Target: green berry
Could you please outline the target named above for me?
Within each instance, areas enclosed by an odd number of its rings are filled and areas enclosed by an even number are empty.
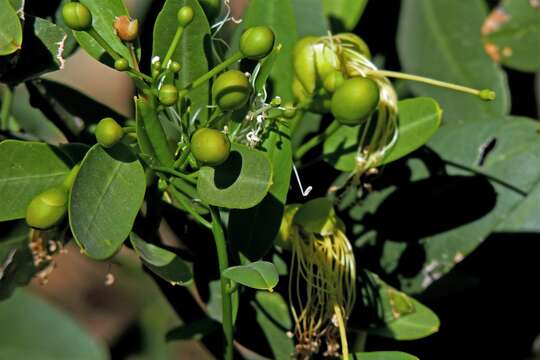
[[[274,32],[267,26],[257,26],[246,29],[242,34],[240,40],[240,51],[246,58],[256,60],[262,59],[270,53],[274,47],[275,37]]]
[[[74,30],[81,31],[89,29],[92,25],[92,16],[88,8],[84,5],[80,3],[76,2],[70,2],[66,3],[62,9],[62,15],[65,23],[70,29]]]
[[[163,84],[159,90],[158,95],[159,100],[162,105],[167,106],[171,106],[177,103],[178,99],[178,91],[176,87],[172,84]]]
[[[129,69],[129,64],[127,60],[123,58],[120,58],[116,60],[114,64],[115,69],[119,71],[125,71]]]
[[[112,118],[108,117],[101,120],[97,125],[95,130],[95,134],[97,142],[102,146],[106,148],[109,148],[113,146],[121,140],[124,134],[123,128]]]
[[[283,117],[287,119],[291,119],[295,117],[297,113],[297,109],[296,108],[292,102],[288,102],[284,104]]]
[[[330,73],[324,78],[323,82],[323,86],[328,92],[333,93],[338,87],[342,85],[345,80],[345,78],[342,72],[335,70]]]
[[[372,79],[360,77],[354,77],[343,82],[341,86],[337,88],[331,99],[331,111],[335,118],[342,124],[350,126],[360,125],[368,118],[378,105],[379,101],[379,88],[376,82]]]
[[[174,61],[170,63],[169,68],[172,73],[178,73],[181,69],[181,64],[175,61]]]
[[[34,197],[28,206],[26,212],[26,221],[30,227],[41,229],[48,229],[60,222],[64,218],[67,208],[68,196],[68,192],[64,186],[55,186],[41,193]]]
[[[223,73],[217,77],[212,86],[212,94],[218,106],[224,111],[236,110],[244,106],[249,99],[250,91],[250,85],[247,76],[243,73],[237,70],[230,70]]]
[[[185,27],[191,23],[193,19],[194,15],[194,12],[192,7],[188,6],[182,6],[184,7],[180,8],[177,14],[177,18],[180,26]]]
[[[221,164],[229,157],[231,145],[227,135],[215,129],[207,128],[199,128],[193,135],[191,139],[191,151],[196,160],[204,165],[215,166]]]
[[[161,70],[161,66],[162,66],[161,62],[158,60],[156,61],[154,61],[151,65],[151,69],[154,70],[158,71]]]

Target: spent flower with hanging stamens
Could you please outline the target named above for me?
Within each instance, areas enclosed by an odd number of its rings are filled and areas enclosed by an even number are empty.
[[[303,359],[319,352],[323,340],[327,345],[326,353],[336,355],[338,346],[336,340],[338,337],[344,358],[348,358],[348,348],[346,336],[346,322],[352,311],[356,296],[356,265],[352,247],[345,234],[344,225],[336,216],[330,201],[325,198],[317,198],[301,206],[290,206],[286,211],[277,243],[292,250],[291,268],[289,282],[289,300],[295,323],[294,333],[297,340],[296,352]]]

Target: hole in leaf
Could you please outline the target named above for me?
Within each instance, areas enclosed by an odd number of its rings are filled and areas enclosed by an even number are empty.
[[[215,177],[214,175],[215,186],[219,189],[225,189],[229,187],[235,183],[239,177],[241,172],[242,166],[242,158],[241,154],[237,151],[232,151],[230,154],[228,159],[222,164],[216,167],[215,168]]]
[[[490,138],[484,143],[479,147],[479,153],[478,166],[483,166],[489,154],[495,149],[496,143],[497,142],[496,138],[492,137],[493,138]]]

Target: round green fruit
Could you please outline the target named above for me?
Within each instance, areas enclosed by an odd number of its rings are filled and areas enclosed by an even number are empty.
[[[123,58],[120,58],[116,60],[114,64],[115,69],[119,71],[125,71],[129,69],[129,64],[127,60]]]
[[[248,78],[244,73],[236,70],[230,70],[219,75],[212,85],[212,93],[216,103],[223,111],[237,110],[245,105],[249,99],[250,91],[251,90]]]
[[[274,47],[275,37],[274,33],[270,27],[266,26],[256,26],[246,29],[242,34],[240,40],[240,51],[246,58],[254,60],[262,59],[270,53]]]
[[[39,229],[48,229],[60,222],[64,218],[67,209],[68,195],[68,191],[62,186],[55,186],[41,193],[34,197],[28,206],[26,212],[26,221],[29,226]]]
[[[102,146],[106,148],[109,148],[113,146],[121,140],[124,134],[123,128],[112,118],[108,117],[101,120],[97,125],[95,130],[95,134],[97,142]]]
[[[180,26],[181,26],[185,27],[191,23],[194,17],[194,12],[192,7],[188,6],[182,6],[184,7],[180,8],[177,14],[177,18]]]
[[[344,81],[342,85],[336,89],[331,99],[331,111],[335,118],[343,125],[354,126],[362,124],[370,116],[377,106],[379,102],[379,88],[376,82],[372,79],[360,77],[355,77]]]
[[[229,157],[231,144],[227,136],[223,133],[215,129],[207,128],[199,128],[193,135],[191,139],[191,151],[196,160],[202,164],[211,166],[215,166],[221,164]]]
[[[81,31],[89,29],[92,25],[92,16],[88,8],[84,5],[78,2],[67,2],[62,9],[62,15],[65,23],[71,30]]]
[[[297,112],[297,110],[293,103],[291,102],[286,102],[283,106],[284,110],[283,111],[283,117],[287,119],[292,119],[296,116]]]
[[[178,91],[176,87],[172,84],[163,84],[159,90],[158,95],[159,100],[162,105],[167,106],[171,106],[177,103],[178,99]]]
[[[174,61],[170,63],[169,68],[172,73],[178,73],[181,69],[181,64],[175,61]]]

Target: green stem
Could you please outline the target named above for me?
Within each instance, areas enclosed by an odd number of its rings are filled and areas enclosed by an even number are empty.
[[[166,68],[168,68],[168,64],[171,59],[173,54],[175,51],[182,36],[184,30],[184,26],[178,26],[178,27],[164,59],[162,62],[162,66]]]
[[[180,91],[179,98],[180,98],[186,95],[190,89],[196,88],[200,86],[225,69],[243,58],[242,52],[238,51],[223,62],[219,64],[209,71],[193,81],[193,82]]]
[[[115,61],[121,58],[122,58],[106,41],[93,27],[87,31],[90,36],[108,53]]]
[[[369,70],[367,74],[392,78],[396,78],[406,80],[414,81],[452,90],[469,94],[480,97],[483,100],[494,100],[496,95],[494,91],[487,89],[480,90],[464,86],[458,85],[429,78],[416,75],[407,74],[393,71],[381,70]]]
[[[155,98],[151,95],[148,100],[141,97],[137,98],[137,107],[140,112],[146,133],[148,139],[153,149],[157,159],[164,167],[172,167],[174,163],[174,155],[167,140],[165,132],[157,115],[156,110]]]
[[[154,82],[153,81],[153,78],[139,71],[133,69],[129,69],[128,71],[127,69],[127,73],[133,76],[138,77],[150,83]]]
[[[212,224],[201,216],[201,215],[197,213],[189,203],[185,201],[183,197],[180,193],[173,185],[168,188],[168,192],[172,195],[175,200],[179,202],[182,207],[197,221],[202,225],[209,229],[213,229],[213,224]]]
[[[337,319],[340,336],[341,343],[342,349],[342,355],[343,359],[348,360],[349,358],[349,354],[347,338],[346,331],[345,323],[343,317],[342,310],[341,312],[341,307],[339,304],[335,303],[334,305],[334,309],[335,315]]]
[[[312,138],[305,143],[297,149],[294,155],[294,159],[300,159],[310,150],[327,139],[327,138],[333,134],[339,129],[341,125],[338,121],[334,120],[323,133],[317,135]]]
[[[167,174],[181,178],[193,184],[196,184],[197,182],[196,180],[181,172],[171,169],[164,167],[162,167],[150,166],[152,170],[159,172]]]
[[[175,161],[174,166],[174,168],[178,168],[183,169],[187,159],[191,151],[191,145],[189,144],[183,151],[179,158]]]
[[[8,130],[9,122],[9,118],[11,113],[11,109],[13,100],[13,92],[10,87],[6,85],[7,86],[3,86],[4,89],[2,93],[2,100],[0,114],[0,130],[4,131]]]
[[[231,286],[229,280],[222,275],[224,270],[228,268],[229,264],[228,259],[228,255],[224,232],[221,223],[218,210],[210,205],[210,210],[212,218],[212,231],[216,245],[219,265],[221,286],[222,304],[222,318],[223,330],[225,337],[225,347],[224,352],[225,356],[225,360],[233,360],[233,335],[232,312],[232,307],[231,294],[228,292]]]

